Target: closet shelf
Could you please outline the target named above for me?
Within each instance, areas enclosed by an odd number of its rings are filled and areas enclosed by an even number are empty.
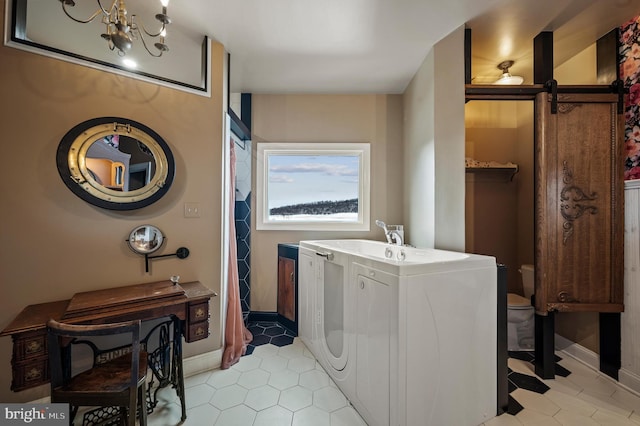
[[[503,174],[508,175],[511,182],[514,177],[518,172],[519,169],[517,165],[516,165],[512,167],[465,167],[466,174],[467,173],[490,174],[488,173]]]

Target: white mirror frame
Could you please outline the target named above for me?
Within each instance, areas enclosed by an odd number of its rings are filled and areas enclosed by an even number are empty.
[[[309,230],[332,231],[370,231],[370,143],[257,143],[256,181],[256,230]],[[359,157],[358,196],[358,215],[356,221],[332,220],[321,221],[313,220],[295,220],[277,221],[269,220],[269,169],[269,155],[335,155],[342,156],[351,155]]]

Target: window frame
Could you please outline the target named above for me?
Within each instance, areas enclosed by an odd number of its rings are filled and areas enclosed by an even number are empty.
[[[298,143],[294,142],[284,143],[277,142],[269,143],[257,143],[256,159],[256,230],[336,231],[370,231],[370,143]],[[269,182],[269,172],[268,167],[270,155],[305,155],[318,156],[337,155],[344,156],[353,155],[359,159],[358,193],[358,216],[356,221],[319,221],[297,220],[275,221],[269,219],[268,206]]]

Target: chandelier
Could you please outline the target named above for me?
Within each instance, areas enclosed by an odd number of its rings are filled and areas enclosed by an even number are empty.
[[[166,28],[172,21],[167,14],[167,7],[170,0],[160,0],[162,5],[162,11],[154,16],[162,24],[158,32],[151,32],[147,30],[142,22],[138,22],[137,15],[133,14],[128,18],[128,12],[124,0],[113,0],[110,7],[106,8],[102,5],[103,0],[97,0],[98,8],[88,19],[78,19],[70,14],[69,9],[75,5],[75,0],[59,0],[62,4],[63,11],[72,20],[79,23],[90,23],[100,15],[102,23],[106,25],[106,32],[100,36],[107,41],[110,50],[117,50],[118,56],[125,56],[132,46],[134,40],[140,40],[149,54],[155,57],[159,57],[170,48],[165,44]],[[158,40],[153,44],[155,51],[149,49],[145,36]]]

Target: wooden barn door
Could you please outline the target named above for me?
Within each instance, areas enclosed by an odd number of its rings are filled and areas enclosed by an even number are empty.
[[[556,112],[552,113],[553,103],[550,93],[539,93],[536,99],[536,189],[536,229],[535,306],[538,314],[545,315],[549,312],[623,312],[623,306],[624,134],[624,115],[617,113],[617,94],[557,94]]]
[[[535,115],[535,157],[536,167],[535,200],[536,204],[535,225],[535,306],[536,310],[535,341],[536,374],[545,379],[554,378],[555,371],[554,348],[554,312],[599,312],[600,370],[617,380],[620,363],[620,314],[623,310],[624,190],[624,116],[618,113],[618,96],[612,94],[558,93],[556,102],[550,93],[540,93],[536,96]]]

